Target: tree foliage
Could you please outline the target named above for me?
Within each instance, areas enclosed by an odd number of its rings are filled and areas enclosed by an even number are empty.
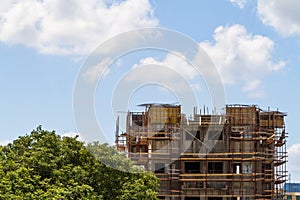
[[[4,146],[0,146],[0,199],[95,199],[156,199],[156,193],[158,186],[158,180],[153,174],[145,172],[137,173],[129,173],[123,171],[129,171],[133,168],[133,164],[125,156],[106,144],[102,144],[95,142],[86,146],[76,138],[66,137],[62,138],[54,132],[46,131],[39,127],[28,135],[21,136],[11,144]],[[111,168],[104,164],[108,164],[114,168]]]

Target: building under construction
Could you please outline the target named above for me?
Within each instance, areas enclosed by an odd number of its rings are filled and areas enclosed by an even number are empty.
[[[265,111],[254,105],[227,105],[224,114],[213,112],[209,114],[205,108],[199,110],[195,107],[193,115],[189,117],[181,113],[181,105],[159,104],[144,104],[145,112],[127,112],[126,133],[116,132],[116,145],[119,150],[124,151],[135,164],[141,166],[148,171],[153,171],[160,180],[159,199],[215,200],[234,199],[283,199],[283,185],[287,179],[286,164],[287,160],[286,143],[287,134],[285,131],[284,118],[287,114],[277,111]]]

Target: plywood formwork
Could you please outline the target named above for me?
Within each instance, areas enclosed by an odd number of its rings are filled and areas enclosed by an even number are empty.
[[[287,180],[287,173],[285,164],[287,160],[287,154],[285,145],[287,136],[285,131],[284,120],[286,114],[278,111],[264,111],[253,105],[226,105],[226,114],[198,114],[195,108],[193,119],[189,119],[181,113],[181,105],[157,104],[144,104],[145,112],[128,112],[126,133],[116,135],[117,148],[128,153],[128,157],[132,159],[136,165],[140,165],[149,171],[153,171],[160,180],[160,189],[158,197],[162,199],[278,199],[282,198],[282,184]]]

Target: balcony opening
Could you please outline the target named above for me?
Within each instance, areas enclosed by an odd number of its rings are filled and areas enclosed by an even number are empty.
[[[200,173],[200,162],[185,162],[184,165],[185,169],[185,173]]]
[[[208,162],[208,173],[223,173],[223,162]]]

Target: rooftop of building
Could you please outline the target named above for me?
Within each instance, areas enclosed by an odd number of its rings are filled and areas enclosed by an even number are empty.
[[[300,192],[300,183],[285,183],[284,186],[284,190],[287,192]]]

